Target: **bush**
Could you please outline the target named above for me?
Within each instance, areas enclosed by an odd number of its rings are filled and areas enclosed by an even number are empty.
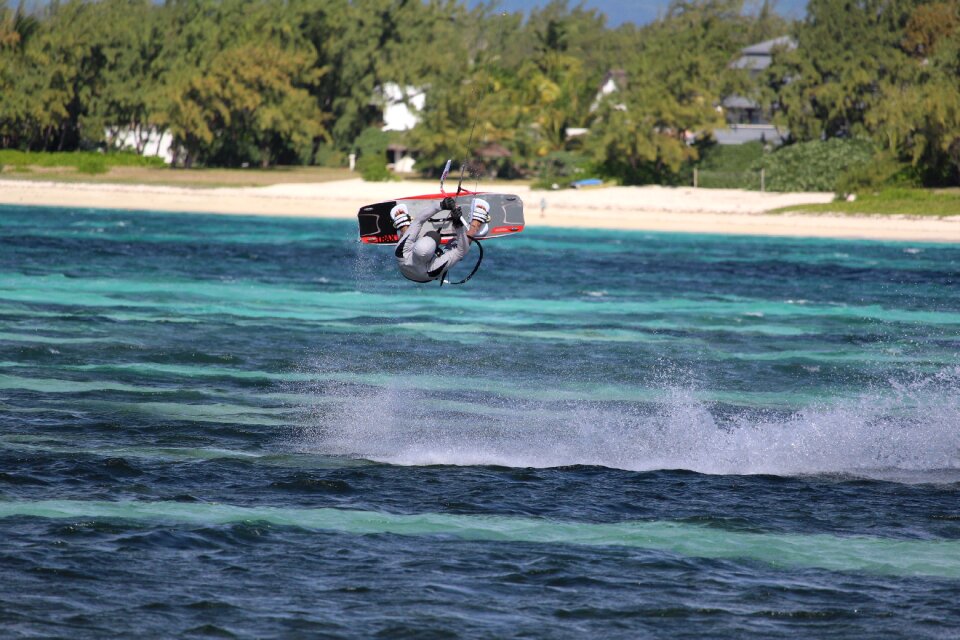
[[[562,188],[568,188],[573,181],[594,177],[589,160],[580,154],[564,151],[557,151],[549,154],[539,161],[537,167],[537,177],[530,187],[537,189],[550,189],[555,184]]]
[[[831,139],[826,141],[814,141],[795,144],[783,147],[773,153],[763,156],[753,168],[757,170],[766,169],[766,190],[771,191],[837,191],[839,177],[846,173],[861,169],[872,161],[875,151],[872,142],[861,140]]]
[[[761,181],[761,175],[759,170],[745,171],[727,171],[705,170],[700,169],[697,176],[697,186],[701,188],[726,189],[760,190],[762,186]]]
[[[761,190],[760,170],[753,167],[761,162],[765,152],[763,143],[755,141],[737,145],[722,145],[712,142],[697,142],[700,159],[692,166],[684,167],[679,174],[682,178],[684,184],[693,184],[693,168],[697,169],[697,186],[703,188]]]
[[[106,153],[94,152],[89,152],[90,156],[102,159],[107,167],[121,166],[130,167],[157,167],[161,168],[167,166],[162,157],[154,156],[143,156],[138,154],[134,151],[115,151]]]
[[[357,162],[357,167],[363,179],[367,181],[387,181],[393,178],[386,166],[386,159],[387,147],[390,141],[390,135],[375,127],[368,127],[355,139],[355,145],[359,153],[359,158]]]
[[[737,145],[721,145],[715,143],[699,147],[700,159],[696,164],[701,171],[705,170],[734,173],[749,171],[762,160],[765,152],[763,143],[756,141]]]
[[[382,155],[372,155],[368,153],[361,156],[357,162],[357,168],[364,181],[382,182],[391,180],[392,176],[386,166],[386,163]]]
[[[78,172],[86,174],[100,174],[108,172],[107,162],[102,156],[96,155],[85,155],[77,159],[75,166]]]
[[[876,154],[867,164],[854,166],[843,173],[837,181],[836,190],[838,194],[843,194],[880,191],[886,188],[907,188],[920,186],[922,182],[921,177],[916,169],[909,164],[901,162],[896,158],[887,153]]]
[[[347,161],[344,153],[337,149],[332,144],[319,144],[313,157],[313,163],[318,166],[327,167],[342,167],[347,165]]]

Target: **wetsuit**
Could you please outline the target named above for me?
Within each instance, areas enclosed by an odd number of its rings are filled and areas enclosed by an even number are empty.
[[[422,237],[433,237],[437,247],[441,247],[439,233],[433,229],[423,232],[425,223],[433,216],[443,210],[438,206],[416,216],[400,239],[395,252],[400,272],[408,279],[416,282],[425,283],[441,277],[452,267],[467,255],[470,243],[465,225],[455,225],[456,238],[438,251],[439,255],[420,260],[414,253],[414,244]]]

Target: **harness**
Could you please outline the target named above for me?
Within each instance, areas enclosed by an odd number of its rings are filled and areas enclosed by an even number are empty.
[[[448,282],[448,284],[455,285],[460,285],[464,284],[472,278],[478,270],[483,259],[484,251],[481,242],[475,238],[471,240],[476,243],[479,250],[479,254],[477,262],[469,274],[461,280],[456,282]],[[444,271],[439,278],[440,286],[443,286],[445,277],[447,270]]]
[[[451,282],[447,281],[447,284],[456,285],[460,285],[464,284],[472,278],[478,270],[482,262],[484,255],[484,249],[479,239],[475,238],[469,238],[468,241],[476,242],[479,253],[478,260],[469,274],[461,280],[456,282]],[[445,254],[439,241],[439,234],[435,231],[429,231],[425,233],[421,233],[420,237],[435,234],[437,242],[434,252],[435,257],[438,258]],[[439,281],[442,287],[449,268],[449,266],[432,278]],[[398,244],[394,253],[397,258],[401,258],[404,244]],[[430,281],[422,281],[411,278],[401,271],[402,275],[409,280],[423,284]],[[451,212],[445,222],[453,219],[454,212]],[[407,242],[414,241],[414,239],[408,239]],[[435,220],[431,217],[431,221]]]
[[[483,259],[484,251],[481,242],[475,238],[471,239],[468,239],[468,244],[471,240],[476,243],[479,250],[478,260],[469,274],[461,280],[456,282],[447,282],[448,284],[455,285],[460,285],[464,284],[472,278],[478,270]],[[441,287],[443,286],[445,277],[447,273],[448,269],[446,269],[439,275],[438,279]],[[438,243],[435,256],[440,257],[443,253]],[[451,222],[456,214],[456,208],[453,212],[452,210],[447,220]]]

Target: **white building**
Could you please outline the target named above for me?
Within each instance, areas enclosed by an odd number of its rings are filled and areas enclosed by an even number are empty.
[[[406,131],[412,129],[418,124],[420,119],[419,114],[425,106],[425,93],[423,89],[411,86],[403,87],[395,83],[386,83],[379,89],[379,96],[383,102],[383,131]]]
[[[592,112],[598,108],[601,101],[611,94],[625,90],[627,85],[627,74],[625,70],[621,69],[612,69],[606,73],[591,105],[590,110]],[[621,111],[627,111],[626,105],[622,103],[617,103],[614,108]]]
[[[380,88],[378,97],[383,101],[383,131],[407,131],[415,127],[420,121],[420,114],[425,104],[425,93],[423,89],[410,86],[402,87],[396,83],[386,83]],[[416,161],[407,147],[399,144],[391,144],[388,148],[390,159],[388,167],[398,173],[412,173]]]
[[[625,71],[621,69],[612,69],[606,73],[598,88],[590,108],[591,113],[595,112],[599,107],[602,101],[612,94],[626,90],[627,80],[627,75]],[[589,133],[589,128],[583,127],[566,127],[565,132],[567,140],[585,136]],[[620,111],[627,111],[627,106],[623,103],[616,103],[613,108]]]
[[[108,129],[104,132],[106,137],[117,149],[141,152],[139,155],[161,157],[167,165],[173,163],[173,136],[165,131],[159,131],[154,128],[149,128],[139,131],[126,128]]]

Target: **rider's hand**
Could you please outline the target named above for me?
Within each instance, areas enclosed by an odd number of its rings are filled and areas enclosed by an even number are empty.
[[[440,208],[443,210],[447,210],[452,211],[456,206],[456,202],[453,197],[447,196],[441,201]]]

